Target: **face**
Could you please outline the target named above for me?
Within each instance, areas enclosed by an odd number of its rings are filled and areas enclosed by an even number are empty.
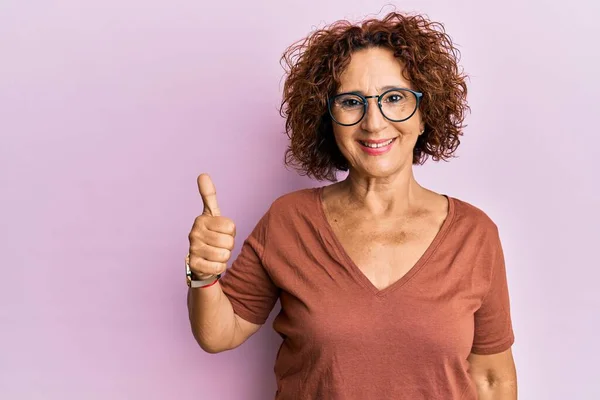
[[[370,178],[387,178],[412,167],[413,150],[419,135],[424,128],[419,110],[404,122],[393,122],[385,118],[378,107],[376,98],[370,98],[366,113],[360,122],[352,126],[343,126],[333,122],[333,128],[335,139],[339,148],[350,165],[350,173]],[[392,50],[380,48],[370,48],[354,52],[347,68],[340,77],[340,86],[336,93],[357,92],[365,96],[380,95],[390,87],[414,89],[402,75],[403,67],[401,62],[394,57]],[[377,148],[373,148],[376,144],[380,146],[390,140],[391,144]]]

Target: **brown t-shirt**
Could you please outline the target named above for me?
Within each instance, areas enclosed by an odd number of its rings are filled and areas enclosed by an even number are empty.
[[[480,210],[465,202],[449,197],[449,213],[435,239],[414,267],[398,281],[380,291],[362,273],[346,253],[326,220],[321,199],[322,188],[299,190],[281,197],[274,202],[244,243],[240,254],[220,282],[237,315],[246,320],[258,324],[264,324],[278,298],[281,302],[281,309],[272,326],[284,338],[275,363],[278,400],[337,399],[477,400],[476,389],[469,376],[467,358],[470,353],[491,354],[507,350],[514,342],[503,253],[496,225]]]

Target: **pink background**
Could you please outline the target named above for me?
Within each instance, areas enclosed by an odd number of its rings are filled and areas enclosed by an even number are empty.
[[[237,222],[239,238],[245,237],[272,200],[282,193],[317,183],[301,178],[281,165],[286,141],[278,112],[282,72],[278,59],[285,48],[315,27],[346,17],[353,19],[379,13],[381,5],[371,1],[174,1],[98,0],[31,1],[3,0],[0,6],[0,399],[270,399],[274,393],[273,363],[279,340],[269,325],[238,350],[216,355],[204,354],[194,342],[186,315],[183,265],[189,228],[202,207],[194,179],[200,172],[210,172],[217,187],[221,210]],[[398,9],[424,12],[442,21],[463,52],[463,64],[469,75],[472,112],[458,158],[449,163],[430,164],[416,170],[421,182],[432,189],[462,198],[484,209],[499,225],[505,247],[517,340],[514,348],[523,399],[564,400],[599,400],[598,370],[600,321],[598,241],[600,237],[599,131],[597,122],[600,90],[598,75],[599,2],[580,0],[563,2],[507,0],[499,1],[398,1]]]

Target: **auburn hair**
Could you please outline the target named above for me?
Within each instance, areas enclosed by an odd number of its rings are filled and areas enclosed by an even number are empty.
[[[425,133],[419,136],[413,152],[413,164],[422,164],[430,157],[435,161],[450,159],[460,143],[465,115],[469,108],[466,99],[467,92],[466,77],[459,65],[460,54],[441,23],[430,21],[425,15],[414,15],[391,12],[381,19],[367,19],[357,24],[342,20],[315,31],[305,38],[292,44],[284,53],[281,60],[286,73],[280,112],[286,120],[285,131],[290,140],[285,155],[285,164],[317,180],[336,181],[336,171],[348,171],[348,163],[338,148],[333,135],[333,123],[328,113],[327,99],[336,93],[339,86],[341,74],[349,64],[352,53],[365,48],[378,47],[391,49],[395,57],[403,62],[405,78],[410,81],[414,89],[423,93],[420,110],[425,126]]]

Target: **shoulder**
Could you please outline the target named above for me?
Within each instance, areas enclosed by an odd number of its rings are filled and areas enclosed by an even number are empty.
[[[319,199],[319,189],[300,189],[280,196],[275,198],[259,220],[251,232],[248,238],[249,242],[254,244],[259,247],[266,248],[266,243],[275,241],[288,240],[293,231],[298,231],[302,229],[303,222],[310,222],[315,216]]]
[[[503,268],[504,262],[503,248],[498,227],[496,223],[487,213],[477,206],[463,200],[452,198],[455,210],[452,235],[453,239],[452,241],[456,247],[462,249],[467,256],[470,257],[474,271],[479,271],[481,277],[484,281],[488,281],[491,277],[494,269]]]
[[[454,212],[453,216],[455,228],[464,231],[492,237],[498,237],[498,227],[495,221],[482,209],[464,200],[452,197],[451,200],[453,202]]]
[[[269,213],[273,216],[296,216],[306,214],[315,214],[320,203],[320,188],[305,188],[299,190],[293,191],[280,196],[275,199],[270,206]]]
[[[484,210],[462,199],[452,197],[452,201],[454,202],[455,212],[455,217],[458,221],[462,221],[472,223],[479,225],[483,225],[489,228],[495,228],[497,227],[496,223],[492,219]]]
[[[308,235],[315,232],[314,228],[324,216],[320,201],[321,188],[306,188],[284,194],[276,198],[272,202],[267,212],[263,217],[264,223],[270,233],[269,240],[289,240],[289,236]]]

